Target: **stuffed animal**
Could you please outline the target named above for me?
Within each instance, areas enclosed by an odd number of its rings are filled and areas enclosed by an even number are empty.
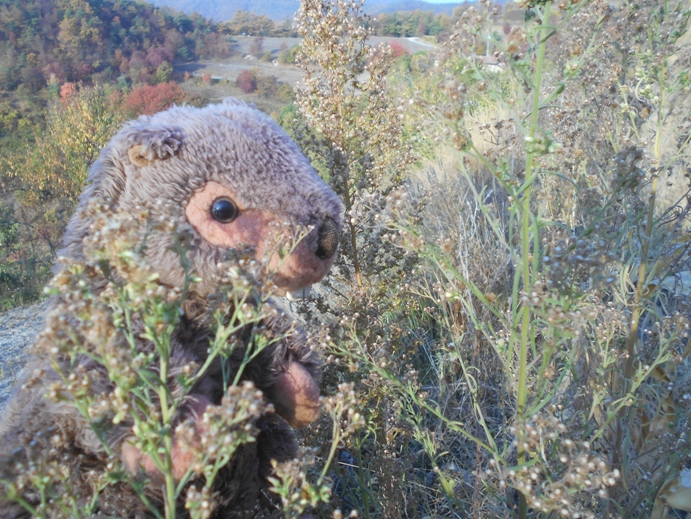
[[[129,215],[131,224],[143,229],[151,222],[169,219],[189,228],[192,244],[186,254],[187,268],[182,264],[173,233],[157,232],[147,233],[146,246],[140,251],[162,288],[181,291],[190,270],[197,280],[183,296],[182,314],[173,330],[167,384],[172,396],[183,393],[176,377],[189,365],[203,366],[213,339],[208,317],[209,300],[218,290],[218,268],[241,254],[273,271],[272,283],[279,294],[301,290],[324,277],[334,261],[341,227],[341,205],[335,193],[318,177],[298,148],[274,121],[248,104],[229,99],[206,108],[178,107],[133,121],[116,134],[94,164],[77,209],[68,226],[56,271],[58,278],[71,264],[92,261],[87,250],[109,219]],[[29,467],[37,449],[49,449],[69,467],[69,490],[84,500],[93,499],[93,488],[101,484],[98,512],[115,517],[154,517],[141,498],[142,492],[154,506],[162,506],[162,488],[155,464],[132,443],[132,423],[125,419],[105,431],[110,454],[74,405],[46,397],[58,376],[49,359],[38,357],[27,367],[28,376],[4,412],[0,426],[0,480],[13,481],[12,466]],[[289,315],[273,307],[261,323],[267,335],[277,338],[245,366],[239,381],[250,381],[261,393],[256,396],[273,404],[277,414],[267,413],[256,420],[256,441],[241,445],[215,479],[216,506],[213,517],[231,517],[255,506],[267,485],[272,460],[283,461],[295,456],[298,447],[291,427],[302,428],[316,419],[319,413],[319,361]],[[220,405],[225,394],[221,372],[233,375],[244,357],[248,334],[244,331],[231,338],[238,345],[227,360],[216,359],[183,400],[176,412],[176,423],[192,423],[192,430],[205,428],[200,419],[209,405]],[[0,516],[7,518],[31,517],[26,507],[39,507],[43,498],[37,484],[26,478],[12,488],[13,496],[0,496]],[[126,483],[105,485],[92,479],[107,463],[116,463],[139,481],[149,481],[139,495]],[[68,319],[77,296],[69,293],[55,297],[47,324],[49,332],[56,319]],[[172,459],[176,480],[186,473],[193,461],[174,437]],[[288,255],[272,249],[275,239],[299,227],[305,234]],[[87,280],[88,289],[97,295],[107,284],[98,266]],[[71,369],[98,372],[104,369],[83,355]],[[105,393],[114,390],[105,372],[94,390]],[[144,326],[135,312],[131,326],[138,338]],[[184,506],[177,506],[178,517],[186,517]],[[141,351],[147,351],[147,341],[139,338]],[[49,342],[51,335],[44,333],[38,341]],[[145,207],[146,218],[136,219]]]

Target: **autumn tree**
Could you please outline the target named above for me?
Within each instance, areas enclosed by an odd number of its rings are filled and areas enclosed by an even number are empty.
[[[0,240],[6,240],[0,244],[0,305],[27,303],[38,296],[49,275],[67,220],[74,210],[77,198],[85,183],[88,171],[101,150],[119,128],[122,122],[119,97],[106,87],[82,88],[73,84],[66,84],[61,90],[62,97],[54,102],[48,111],[45,129],[37,132],[34,138],[15,151],[5,150],[0,157],[0,177],[6,194],[0,209]]]
[[[389,44],[392,54],[394,58],[398,58],[409,53],[408,49],[402,45],[399,41],[395,40],[390,40]]]
[[[241,9],[235,12],[233,18],[225,24],[226,29],[232,34],[238,35],[259,36],[269,36],[274,34],[275,30],[275,24],[271,19],[264,15],[257,15]]]
[[[416,36],[420,37],[426,35],[428,32],[428,28],[424,20],[420,20],[420,21],[416,30]]]
[[[262,56],[263,52],[263,46],[264,40],[262,36],[258,36],[253,39],[249,49],[249,54],[258,58]]]
[[[62,85],[60,102],[54,103],[48,111],[45,130],[41,132],[15,156],[3,156],[3,171],[8,178],[19,182],[21,197],[32,204],[51,199],[58,199],[73,203],[84,185],[88,169],[102,148],[121,124],[120,110],[114,103],[111,90],[104,87],[82,88],[72,83]]]
[[[155,78],[157,83],[168,83],[171,79],[173,72],[173,66],[168,62],[166,61],[157,67]]]
[[[149,115],[165,110],[174,104],[181,104],[189,99],[188,94],[176,83],[172,81],[166,83],[162,83],[155,85],[142,85],[135,88],[127,95],[124,101],[124,112],[126,116],[132,118],[142,114]]]

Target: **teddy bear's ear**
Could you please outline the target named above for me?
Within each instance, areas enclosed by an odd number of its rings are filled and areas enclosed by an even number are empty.
[[[148,124],[142,125],[135,123],[126,130],[125,142],[128,147],[127,155],[131,163],[138,167],[145,167],[156,161],[163,161],[175,156],[181,151],[185,140],[182,128]]]
[[[116,207],[127,186],[130,176],[137,176],[136,172],[127,171],[131,164],[140,169],[158,161],[165,161],[179,154],[184,145],[185,139],[182,129],[173,125],[155,125],[150,123],[150,118],[143,117],[123,128],[102,151],[90,170],[87,185],[79,199],[78,208],[68,224],[64,239],[64,248],[60,251],[63,256],[75,258],[81,257],[84,237],[88,235],[91,221],[88,210],[90,202],[97,200]]]
[[[127,153],[130,160],[133,164],[139,167],[144,167],[150,164],[151,161],[143,154],[142,149],[143,148],[141,144],[136,144],[128,149]]]

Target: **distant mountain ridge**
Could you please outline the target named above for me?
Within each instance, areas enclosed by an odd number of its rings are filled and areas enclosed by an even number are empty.
[[[236,11],[243,10],[259,15],[264,15],[274,20],[292,19],[299,7],[299,0],[276,0],[260,2],[249,0],[153,0],[154,5],[167,6],[188,13],[196,12],[207,18],[217,21],[226,21],[231,19]],[[412,11],[418,9],[425,11],[432,11],[437,14],[445,13],[450,15],[454,7],[462,3],[434,4],[419,0],[367,0],[364,10],[370,14],[389,13],[397,11]]]

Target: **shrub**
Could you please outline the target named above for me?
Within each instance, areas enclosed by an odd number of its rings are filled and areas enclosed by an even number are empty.
[[[170,82],[173,72],[173,66],[168,62],[164,62],[160,65],[159,65],[156,71],[156,83],[166,83]]]
[[[301,46],[297,45],[289,49],[282,50],[279,54],[279,62],[285,64],[294,64],[297,56],[300,51],[300,47]]]
[[[394,58],[398,58],[405,55],[409,55],[409,52],[401,43],[396,40],[392,40],[388,43],[391,49],[391,52]]]
[[[308,0],[303,3],[299,12],[302,22],[300,33],[303,39],[296,64],[305,71],[304,79],[296,88],[296,102],[307,124],[316,131],[319,143],[316,148],[311,135],[302,143],[317,165],[331,181],[335,191],[342,196],[347,214],[352,216],[345,226],[340,258],[348,258],[352,272],[359,286],[362,277],[361,258],[365,231],[368,219],[373,218],[375,213],[370,201],[376,204],[401,181],[404,168],[414,160],[410,149],[401,143],[401,135],[396,103],[386,90],[386,76],[390,69],[392,58],[390,48],[383,44],[375,50],[367,45],[368,30],[361,26],[367,19],[359,2],[333,3],[327,0]],[[329,24],[316,24],[320,12],[329,13]],[[370,79],[366,82],[359,80],[364,74]],[[363,219],[356,218],[356,210]]]
[[[262,36],[256,36],[251,42],[249,50],[249,54],[259,59],[264,53],[263,48],[264,40]]]
[[[327,394],[337,382],[352,381],[360,391],[368,430],[346,442],[338,477],[340,493],[335,506],[351,506],[366,516],[406,516],[426,516],[519,517],[662,517],[689,452],[688,327],[689,290],[685,281],[691,262],[685,245],[690,209],[679,202],[690,190],[686,184],[661,205],[665,182],[678,186],[690,144],[691,113],[685,100],[690,52],[678,39],[687,32],[690,12],[682,3],[628,7],[613,13],[605,3],[574,4],[531,3],[523,28],[513,28],[505,40],[491,30],[497,10],[487,1],[461,12],[438,67],[367,92],[353,73],[359,58],[339,52],[360,47],[351,37],[367,25],[358,10],[359,2],[304,1],[299,17],[306,75],[296,103],[310,127],[295,129],[318,168],[343,196],[348,216],[340,262],[329,293],[304,306],[304,317],[326,326],[332,339],[324,345],[332,361],[325,374]],[[369,169],[382,154],[368,157],[371,141],[388,123],[390,134],[409,136],[436,159],[421,179],[405,167],[411,183],[397,184],[380,169]],[[364,123],[355,120],[360,109],[370,116],[377,111],[365,107],[394,86],[409,93],[409,109]],[[497,54],[505,71],[488,70],[475,53]],[[635,20],[646,19],[646,31]]]
[[[246,69],[241,72],[236,80],[236,85],[243,93],[248,94],[254,92],[257,88],[257,83],[255,75],[251,70]]]
[[[33,302],[39,298],[42,292],[44,284],[50,273],[52,258],[39,252],[27,242],[22,234],[22,227],[18,220],[15,210],[11,205],[0,204],[0,309],[5,309]]]
[[[279,99],[286,102],[290,102],[294,100],[294,95],[292,87],[286,83],[280,82],[276,76],[261,76],[257,74],[255,77],[256,83],[256,93],[261,97],[272,99]]]

